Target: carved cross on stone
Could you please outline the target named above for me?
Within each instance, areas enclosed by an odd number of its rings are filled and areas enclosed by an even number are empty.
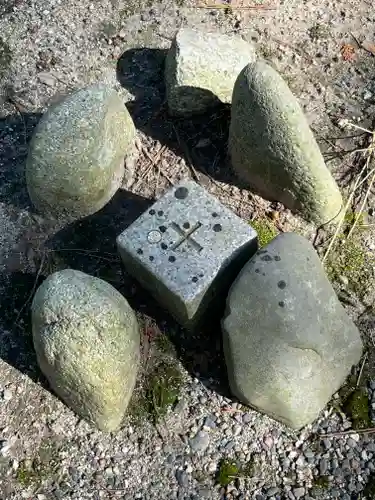
[[[185,242],[189,244],[196,250],[200,253],[204,248],[191,236],[202,226],[202,222],[197,222],[191,229],[189,223],[186,223],[183,225],[187,231],[184,231],[176,222],[172,222],[171,227],[173,229],[180,235],[180,239],[171,247],[171,250],[175,250],[179,247]]]

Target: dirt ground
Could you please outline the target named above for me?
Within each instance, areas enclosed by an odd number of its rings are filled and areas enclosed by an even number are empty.
[[[209,0],[111,1],[68,0],[64,1],[0,0],[0,389],[12,387],[16,394],[10,407],[0,407],[0,431],[5,436],[17,436],[15,448],[20,457],[27,455],[60,420],[61,405],[48,391],[37,366],[31,342],[29,307],[36,286],[52,271],[69,266],[106,279],[121,291],[138,312],[146,336],[149,326],[167,332],[171,339],[179,342],[180,356],[189,372],[221,380],[223,366],[212,359],[211,339],[199,338],[199,350],[195,339],[189,338],[122,269],[116,253],[114,238],[170,186],[183,177],[191,176],[245,220],[268,217],[279,231],[297,230],[309,237],[323,256],[332,235],[332,229],[311,227],[278,204],[266,201],[239,187],[227,163],[226,148],[230,110],[224,106],[207,115],[188,120],[171,119],[167,113],[163,80],[164,57],[174,33],[182,26],[237,35],[255,44],[259,53],[280,71],[301,103],[330,168],[347,198],[366,160],[365,149],[370,145],[371,135],[363,130],[343,128],[343,119],[371,131],[375,129],[375,11],[370,0],[320,0],[252,2],[245,0],[209,8]],[[31,206],[25,185],[24,170],[28,144],[39,118],[48,105],[72,90],[97,81],[106,81],[121,92],[137,127],[139,156],[134,181],[116,194],[112,201],[97,214],[67,226],[63,221],[44,220]],[[335,286],[348,311],[359,326],[369,349],[364,373],[375,373],[373,333],[375,318],[372,308],[374,285],[372,271],[359,292],[340,282]],[[370,263],[375,244],[372,228],[375,224],[375,199],[370,176],[353,198],[348,211],[358,212],[368,189],[360,238]],[[11,498],[12,487],[1,481],[2,498]],[[375,167],[374,162],[368,164],[366,173]],[[220,359],[220,349],[213,354]]]

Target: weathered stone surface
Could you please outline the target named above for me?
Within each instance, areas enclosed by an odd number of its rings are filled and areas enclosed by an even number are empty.
[[[32,319],[33,339],[39,365],[54,391],[70,408],[82,417],[92,422],[102,431],[114,431],[120,426],[134,387],[139,363],[139,332],[136,317],[125,298],[109,284],[99,279],[71,269],[67,269],[53,274],[44,281],[35,294],[32,306]]]
[[[190,327],[195,326],[218,293],[226,293],[230,285],[242,266],[257,249],[257,236],[255,230],[225,207],[214,197],[193,181],[184,180],[171,189],[120,235],[117,240],[120,255],[128,272],[133,274],[154,296],[163,305],[185,326]]]
[[[279,201],[292,210],[299,212],[304,218],[320,223],[325,223],[338,216],[342,207],[342,198],[336,183],[327,168],[315,139],[299,104],[286,83],[275,70],[261,60],[244,68],[238,77],[233,92],[229,141],[229,153],[233,167],[238,177],[265,198]]]
[[[359,362],[362,350],[362,343],[357,329],[338,300],[315,251],[308,241],[295,233],[283,233],[256,253],[245,266],[232,286],[227,301],[227,314],[223,322],[224,348],[231,390],[241,401],[262,411],[294,428],[299,428],[313,421],[331,397],[343,383],[352,366]]]
[[[198,113],[202,113],[220,102],[227,103],[231,102],[234,84],[239,73],[248,63],[255,61],[256,56],[254,47],[239,37],[236,37],[214,33],[207,33],[183,27],[177,34],[167,55],[165,72],[168,106],[170,114],[174,115],[187,116]]]
[[[124,175],[124,157],[133,151],[135,135],[135,127],[129,114],[117,92],[103,85],[89,87],[75,92],[50,108],[39,122],[31,142],[26,169],[27,185],[32,202],[45,216],[62,217],[73,220],[92,214],[101,209],[112,197],[120,186]]]

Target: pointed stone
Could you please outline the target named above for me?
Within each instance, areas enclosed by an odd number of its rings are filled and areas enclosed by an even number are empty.
[[[299,212],[305,219],[319,224],[326,223],[339,215],[342,208],[342,198],[337,185],[327,167],[300,105],[281,76],[262,60],[245,67],[238,76],[233,93],[229,142],[229,153],[234,170],[239,178],[247,185],[266,199],[281,202],[292,211]]]

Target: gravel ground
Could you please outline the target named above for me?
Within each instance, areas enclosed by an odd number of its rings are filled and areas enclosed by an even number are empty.
[[[326,2],[313,0],[272,3],[273,10],[262,9],[233,11],[199,9],[196,2],[180,0],[158,2],[65,0],[3,0],[0,5],[0,270],[1,307],[0,328],[0,498],[5,499],[217,499],[371,499],[368,483],[375,480],[375,434],[355,433],[351,420],[332,403],[315,424],[297,434],[228,398],[219,340],[206,335],[192,337],[178,328],[128,276],[124,275],[115,254],[114,238],[172,182],[185,175],[191,175],[245,219],[272,209],[280,212],[278,225],[284,230],[301,227],[302,222],[277,205],[270,204],[234,186],[224,164],[228,110],[222,109],[203,120],[173,121],[165,115],[162,63],[171,38],[180,25],[227,33],[235,33],[256,44],[259,52],[281,71],[302,104],[340,186],[344,189],[360,164],[341,152],[363,145],[363,138],[353,138],[337,126],[344,117],[371,129],[375,113],[375,60],[364,41],[375,43],[375,14],[371,2],[353,0]],[[129,417],[120,433],[104,435],[76,417],[50,392],[38,369],[31,344],[28,307],[36,285],[51,271],[68,265],[107,279],[121,291],[137,311],[143,328],[143,357],[145,373],[155,338],[150,340],[150,331],[167,336],[175,343],[184,382],[177,403],[158,424]],[[67,227],[60,221],[46,221],[32,211],[22,176],[27,146],[33,129],[45,107],[71,90],[96,81],[105,81],[117,88],[125,97],[138,129],[140,156],[137,181],[121,192],[100,213]],[[368,286],[364,297],[346,293],[345,306],[359,327],[369,349],[361,380],[375,415],[374,313],[371,306],[373,287]],[[228,486],[222,486],[214,480],[224,460],[237,460],[239,469]],[[374,200],[369,197],[368,223],[373,224]],[[365,244],[373,251],[375,239],[368,231]],[[349,57],[343,57],[343,44],[350,44]],[[313,236],[311,228],[303,226],[306,234]],[[320,436],[339,432],[337,437]]]

